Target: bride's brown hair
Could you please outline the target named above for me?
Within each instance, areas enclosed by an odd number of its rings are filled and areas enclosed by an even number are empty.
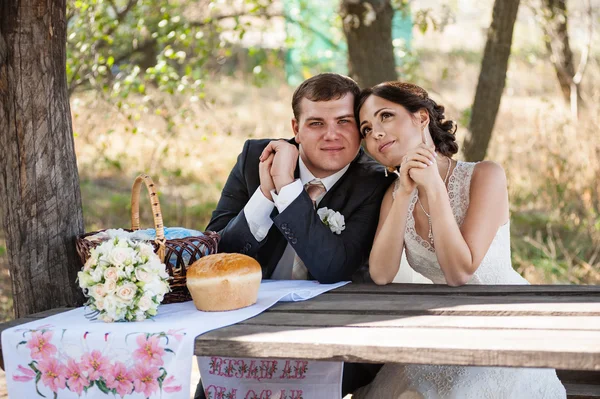
[[[355,113],[358,125],[360,126],[359,116],[359,112],[368,97],[374,95],[402,106],[409,112],[413,114],[422,109],[427,111],[430,119],[429,128],[436,150],[445,156],[451,157],[458,152],[458,146],[455,135],[457,127],[454,121],[445,119],[445,109],[443,105],[439,105],[433,100],[429,96],[426,90],[414,84],[397,81],[392,81],[379,84],[373,87],[362,90],[359,96],[355,97]]]

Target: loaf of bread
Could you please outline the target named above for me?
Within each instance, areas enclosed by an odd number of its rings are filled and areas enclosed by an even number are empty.
[[[262,277],[262,271],[259,263],[251,257],[240,254],[230,254],[223,253],[206,256],[193,263],[187,270],[186,283],[197,309],[203,311],[223,311],[239,309],[256,303],[260,284]]]

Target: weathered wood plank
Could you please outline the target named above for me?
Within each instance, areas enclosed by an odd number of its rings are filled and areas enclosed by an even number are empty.
[[[525,295],[579,296],[593,295],[596,294],[600,295],[600,285],[467,285],[459,287],[451,287],[446,285],[434,284],[405,284],[395,283],[390,285],[380,286],[373,284],[349,284],[332,291],[329,293],[352,294],[375,294],[426,295],[448,295],[463,296],[467,295],[488,296]]]
[[[576,384],[572,384],[568,383],[564,385],[567,392],[567,399],[595,399],[600,398],[600,386],[596,385]]]
[[[571,370],[556,370],[557,375],[560,380],[564,383],[580,384],[595,385],[600,389],[600,371],[593,371]]]
[[[281,303],[275,305],[268,311],[275,312],[316,312],[337,314],[341,313],[360,314],[413,315],[425,314],[436,315],[518,316],[530,315],[595,316],[600,316],[600,296],[571,297],[525,296],[476,296],[408,295],[369,295],[341,294],[324,294],[309,301]]]
[[[600,370],[600,333],[583,331],[462,329],[440,328],[387,328],[369,329],[352,327],[340,328],[314,328],[235,325],[199,336],[196,340],[195,354],[200,355],[251,357],[273,357],[321,360],[337,360],[382,363],[388,362],[430,364],[528,367],[546,367],[579,370]]]
[[[557,330],[600,331],[600,317],[578,316],[412,316],[400,317],[393,315],[330,314],[324,313],[306,313],[301,315],[291,312],[266,312],[239,324],[252,325],[303,327],[339,327],[348,326],[366,328],[403,328],[407,327],[418,328],[460,328],[469,329],[474,328],[544,330]]]

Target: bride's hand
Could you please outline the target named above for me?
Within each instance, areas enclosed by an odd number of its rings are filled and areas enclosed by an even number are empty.
[[[437,172],[437,168],[429,168],[429,166],[435,165],[435,150],[423,143],[411,150],[404,156],[400,165],[399,174],[399,186],[398,190],[407,195],[413,192],[418,183],[411,175],[411,170],[413,169],[420,170],[433,169]]]

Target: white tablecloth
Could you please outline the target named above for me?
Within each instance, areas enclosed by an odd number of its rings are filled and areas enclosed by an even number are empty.
[[[195,337],[206,332],[240,322],[259,314],[279,301],[303,301],[348,283],[324,285],[311,281],[282,281],[266,280],[261,283],[257,303],[247,308],[228,312],[199,312],[191,302],[165,305],[160,305],[158,314],[153,320],[125,323],[107,323],[89,320],[85,317],[86,309],[79,308],[40,320],[17,326],[4,331],[1,337],[9,398],[79,398],[113,398],[115,393],[117,397],[138,398],[189,398],[191,367]]]

